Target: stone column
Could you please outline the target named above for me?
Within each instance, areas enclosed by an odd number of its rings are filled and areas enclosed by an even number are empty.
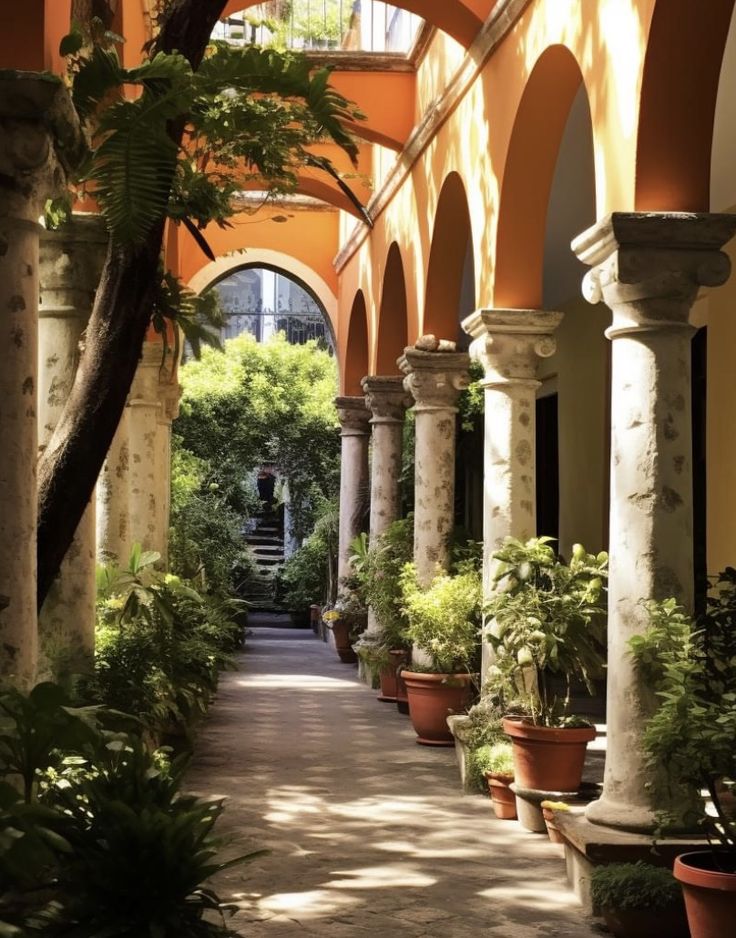
[[[163,363],[162,343],[146,341],[131,388],[126,408],[128,412],[129,478],[129,503],[130,535],[132,543],[140,543],[144,550],[162,550],[161,518],[161,487],[160,483],[161,457],[158,446],[159,424],[163,417],[163,406],[160,397],[160,379]]]
[[[0,74],[0,310],[0,553],[0,680],[22,686],[32,685],[36,674],[38,645],[36,603],[36,530],[37,405],[39,257],[40,216],[47,198],[62,192],[67,168],[81,153],[81,132],[63,84],[49,76],[7,71]]]
[[[427,586],[439,568],[446,568],[448,560],[448,540],[453,528],[457,399],[468,383],[469,356],[465,353],[437,351],[433,352],[408,347],[397,363],[405,376],[404,388],[413,396],[416,419],[415,462],[414,556],[419,582]]]
[[[97,483],[96,500],[96,533],[98,562],[126,567],[133,542],[130,529],[130,510],[129,506],[130,490],[129,412],[127,405],[123,412]]]
[[[171,503],[171,435],[172,421],[178,416],[181,387],[168,369],[161,374],[159,385],[159,393],[161,406],[158,415],[155,477],[156,532],[154,539],[155,549],[161,553],[162,558],[161,563],[164,568],[168,568],[168,549]]]
[[[350,543],[361,532],[361,523],[368,496],[369,475],[368,470],[368,449],[370,430],[369,421],[371,416],[363,397],[338,397],[335,402],[341,427],[341,470],[339,516],[338,583],[350,574]]]
[[[368,410],[372,414],[371,463],[370,516],[369,536],[371,543],[387,529],[400,516],[401,496],[400,484],[405,410],[411,400],[403,388],[403,379],[399,377],[370,376],[363,379],[362,385]],[[368,629],[374,632],[378,627],[373,610],[369,608]]]
[[[39,313],[39,407],[38,414],[39,454],[45,448],[55,428],[72,387],[78,363],[80,339],[90,315],[104,260],[108,238],[103,218],[93,215],[76,215],[60,231],[45,231],[41,236],[40,265],[41,295]],[[39,678],[54,678],[62,671],[79,672],[89,665],[94,648],[96,584],[95,575],[95,510],[92,501],[81,520],[57,578],[51,588],[39,617]]]
[[[708,214],[613,213],[574,240],[573,251],[592,268],[586,275],[582,291],[592,304],[603,300],[613,312],[613,323],[606,333],[612,341],[611,390],[612,414],[607,728],[608,740],[603,796],[588,807],[587,818],[595,823],[633,831],[650,831],[656,826],[655,811],[667,811],[681,817],[688,803],[685,793],[666,793],[647,765],[642,740],[644,725],[658,703],[636,672],[628,650],[628,638],[644,631],[649,623],[641,600],[674,597],[687,608],[692,607],[693,585],[690,346],[693,330],[687,318],[699,287],[724,284],[731,270],[728,258],[720,249],[736,232],[736,216]]]
[[[537,377],[539,361],[555,353],[556,345],[553,335],[563,314],[538,310],[486,309],[474,313],[463,322],[463,329],[474,338],[469,353],[484,366],[484,398],[485,420],[484,447],[484,550],[483,573],[484,597],[489,597],[492,592],[496,565],[492,558],[508,536],[524,541],[536,535],[536,436],[535,429]],[[483,643],[482,675],[486,673],[490,646]]]

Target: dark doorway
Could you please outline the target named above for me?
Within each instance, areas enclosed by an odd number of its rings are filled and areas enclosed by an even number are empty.
[[[536,489],[537,534],[559,539],[559,448],[558,425],[558,394],[554,393],[536,399],[536,462],[537,466]]]
[[[692,387],[692,462],[693,484],[693,523],[695,610],[700,613],[704,608],[708,585],[707,578],[707,482],[706,469],[707,425],[707,327],[702,327],[693,336],[691,349]]]

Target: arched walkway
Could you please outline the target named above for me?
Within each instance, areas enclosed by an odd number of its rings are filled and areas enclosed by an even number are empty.
[[[259,938],[387,938],[399,934],[413,938],[553,938],[591,938],[594,934],[566,886],[558,849],[541,836],[524,833],[516,822],[495,820],[487,799],[460,795],[454,752],[416,746],[409,721],[357,680],[355,669],[339,663],[332,650],[307,631],[255,627],[237,671],[223,675],[217,703],[200,737],[188,784],[196,791],[228,799],[219,831],[230,839],[231,854],[266,848],[268,855],[221,875],[216,884],[223,896],[234,896],[240,910],[232,922],[238,933]]]

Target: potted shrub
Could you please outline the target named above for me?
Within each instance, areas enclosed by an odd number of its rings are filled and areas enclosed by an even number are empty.
[[[420,745],[453,746],[454,741],[446,721],[449,712],[463,712],[470,701],[472,672],[478,661],[481,599],[481,573],[469,563],[462,564],[455,575],[443,573],[437,575],[426,590],[418,584],[414,564],[406,564],[401,576],[403,606],[408,622],[407,635],[419,653],[429,664],[423,665],[414,664],[401,672],[407,687],[410,716]]]
[[[600,676],[605,658],[603,590],[607,572],[607,555],[603,552],[596,556],[587,553],[581,545],[575,545],[569,565],[560,560],[550,546],[551,538],[539,537],[524,543],[510,537],[494,556],[499,565],[495,578],[495,592],[484,608],[487,622],[486,634],[494,652],[494,662],[488,672],[488,688],[500,696],[509,715],[503,721],[504,730],[513,740],[516,784],[522,788],[546,791],[575,792],[580,785],[587,743],[596,736],[593,725],[568,713],[572,680],[581,681],[592,695],[594,678]],[[565,690],[561,697],[552,685],[555,677],[563,679]]]
[[[651,760],[654,786],[667,785],[668,793],[676,786],[692,794],[691,800],[684,799],[680,817],[659,813],[661,828],[689,826],[694,816],[686,810],[693,805],[710,845],[709,849],[684,854],[675,860],[674,874],[682,885],[692,938],[713,938],[731,933],[736,915],[736,818],[732,793],[736,769],[736,571],[729,568],[714,581],[704,614],[694,624],[674,599],[648,603],[650,626],[645,635],[632,637],[630,645],[634,658],[661,701],[646,727],[645,744]],[[708,791],[711,807],[708,811],[699,792]]]
[[[596,867],[591,875],[591,894],[594,909],[603,916],[611,933],[617,938],[651,938],[657,934],[671,938],[689,938],[681,891],[670,870],[639,861],[635,863],[613,863],[609,865]]]
[[[396,702],[399,693],[397,672],[409,657],[410,643],[407,637],[407,620],[402,608],[400,573],[404,565],[411,559],[413,548],[413,521],[410,517],[393,523],[367,547],[363,537],[353,540],[351,560],[362,603],[372,610],[374,622],[369,633],[364,633],[356,650],[367,671],[380,681],[380,701]]]
[[[484,760],[486,769],[484,773],[496,818],[502,819],[517,819],[515,795],[510,786],[514,780],[514,773],[512,745],[505,741],[500,741],[487,747],[487,753]]]

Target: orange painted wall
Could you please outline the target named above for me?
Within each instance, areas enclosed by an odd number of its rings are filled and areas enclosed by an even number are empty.
[[[24,0],[18,3],[5,1],[0,6],[0,68],[15,68],[33,71],[49,70],[57,74],[63,70],[63,61],[57,52],[61,38],[69,32],[71,0]]]

